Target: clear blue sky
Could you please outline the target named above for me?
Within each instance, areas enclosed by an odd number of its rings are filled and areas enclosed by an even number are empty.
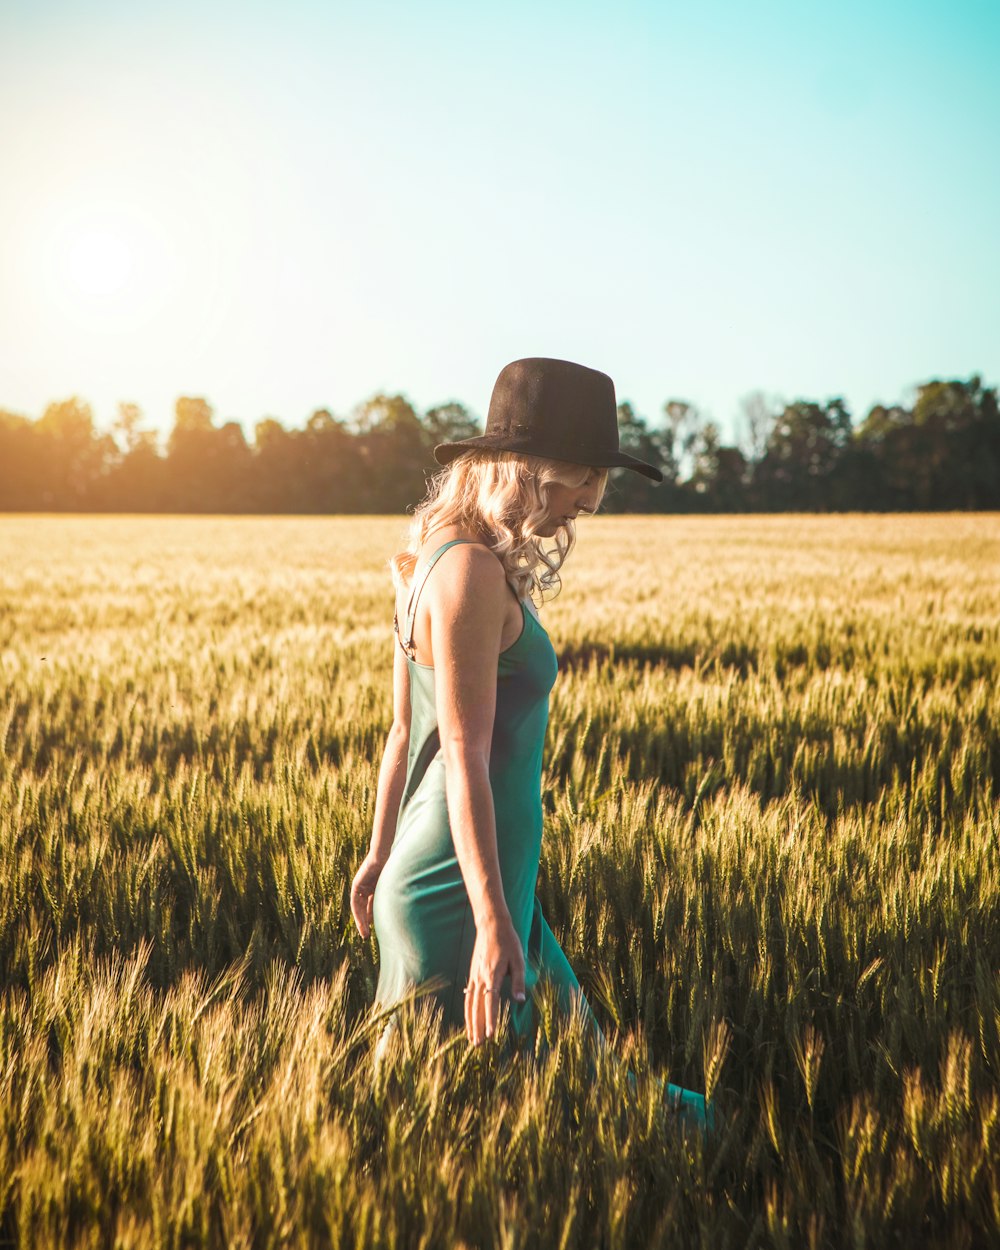
[[[483,419],[496,373],[509,359],[531,354],[570,357],[611,373],[619,396],[653,419],[669,396],[697,401],[730,433],[740,397],[755,387],[787,398],[845,396],[858,421],[874,400],[893,401],[930,376],[1000,375],[1000,3],[706,3],[443,3],[259,1],[0,0],[0,405],[36,417],[50,400],[80,394],[107,425],[120,399],[139,403],[151,424],[168,429],[177,395],[205,395],[222,419],[302,421],[320,405],[343,415],[377,390],[402,391],[420,408],[458,398]]]

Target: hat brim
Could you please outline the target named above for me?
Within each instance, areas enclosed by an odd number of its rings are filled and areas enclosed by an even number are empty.
[[[570,463],[609,468],[622,467],[631,469],[656,482],[663,482],[663,473],[656,467],[622,451],[588,452],[583,448],[574,449],[573,454],[567,454],[565,447],[551,449],[539,445],[535,440],[488,435],[482,435],[459,441],[439,444],[434,449],[434,458],[440,465],[446,465],[467,451],[509,451]]]

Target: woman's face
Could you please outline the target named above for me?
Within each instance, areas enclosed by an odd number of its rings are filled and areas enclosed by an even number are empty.
[[[599,502],[602,473],[600,469],[590,468],[582,485],[568,486],[558,482],[549,482],[545,488],[548,503],[547,520],[535,530],[540,537],[552,537],[568,520],[572,520],[581,512],[595,512]]]

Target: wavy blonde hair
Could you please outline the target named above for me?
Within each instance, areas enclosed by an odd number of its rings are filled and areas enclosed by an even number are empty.
[[[427,496],[414,510],[409,529],[407,546],[389,561],[394,586],[409,585],[421,545],[431,531],[453,523],[477,532],[501,561],[509,584],[521,600],[528,595],[540,602],[547,591],[558,594],[561,585],[559,571],[576,542],[574,522],[561,524],[553,537],[554,546],[546,550],[535,530],[548,518],[548,485],[581,486],[594,467],[511,452],[469,452],[462,453],[429,480]],[[607,486],[608,470],[596,469],[602,476],[597,507]]]

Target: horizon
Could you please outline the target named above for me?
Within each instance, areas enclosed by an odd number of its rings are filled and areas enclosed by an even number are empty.
[[[304,430],[310,417],[321,411],[328,411],[335,420],[344,421],[349,429],[353,429],[359,409],[379,396],[374,392],[339,412],[322,405],[313,406],[297,421],[293,422],[274,414],[264,414],[251,420],[221,413],[208,396],[185,395],[176,397],[174,404],[183,399],[204,401],[212,412],[213,425],[219,428],[233,421],[242,428],[248,445],[254,445],[256,424],[276,420],[289,432]],[[115,412],[102,419],[84,395],[65,395],[49,401],[36,413],[21,413],[0,401],[0,411],[37,421],[50,406],[78,401],[91,409],[96,433],[115,435],[116,431]],[[983,376],[980,371],[975,371],[967,378],[932,377],[902,389],[898,399],[884,404],[887,408],[895,404],[909,408],[915,400],[921,387],[937,383],[966,385],[973,377],[979,377],[984,390],[1000,391],[1000,384]],[[164,425],[151,424],[145,411],[140,408],[142,417],[137,428],[155,432],[158,451],[163,452],[173,426],[174,408],[172,404],[170,421]],[[669,401],[665,400],[652,414],[641,413],[633,403],[633,412],[645,420],[650,431],[667,428],[666,406]],[[735,423],[733,430],[721,425],[724,445],[741,445],[747,441],[747,431]],[[808,396],[783,396],[780,403],[790,405],[797,402],[824,404],[839,397],[836,393],[821,400]],[[390,399],[400,395],[412,408],[421,421],[435,404],[422,408],[413,404],[405,392],[386,392],[385,397]],[[859,428],[873,405],[883,401],[873,401],[872,405],[857,413],[846,406],[853,430]],[[633,402],[627,397],[618,395],[618,406]],[[459,396],[442,402],[464,404]],[[483,426],[486,417],[474,414]],[[695,408],[700,408],[696,401],[691,401]]]

